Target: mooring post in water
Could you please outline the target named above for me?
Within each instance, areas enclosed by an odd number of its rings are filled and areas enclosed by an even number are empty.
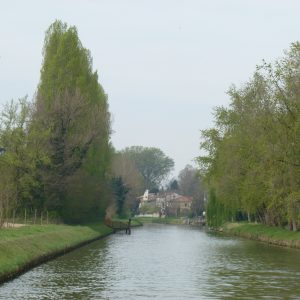
[[[129,234],[130,236],[131,232],[131,218],[129,218],[128,223],[126,230],[125,229],[126,234]]]

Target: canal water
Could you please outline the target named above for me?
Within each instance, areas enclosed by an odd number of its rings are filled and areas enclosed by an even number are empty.
[[[198,228],[183,226],[150,224],[139,228],[134,228],[130,236],[120,233],[115,234],[74,251],[37,267],[12,281],[0,286],[0,299],[181,299],[300,299],[300,251],[278,247],[252,241],[209,234]]]

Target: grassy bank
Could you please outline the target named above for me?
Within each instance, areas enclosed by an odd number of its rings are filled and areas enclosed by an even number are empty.
[[[131,218],[131,227],[135,227],[142,226],[142,225],[143,221],[142,223],[139,219],[135,218]],[[126,224],[128,223],[128,219],[121,218],[117,218],[116,217],[112,218],[112,221],[122,222],[122,223]]]
[[[107,235],[113,231],[102,224],[93,224],[95,225],[81,226],[56,225],[26,226],[19,228],[0,229],[0,282],[7,280],[48,259],[63,253],[94,240]]]
[[[184,219],[179,218],[175,217],[167,217],[163,218],[153,217],[138,217],[137,220],[143,223],[152,223],[167,224],[180,225],[185,224],[185,223]]]
[[[228,223],[220,230],[228,234],[247,238],[264,242],[271,244],[290,247],[296,248],[300,248],[300,232],[295,232],[287,230],[282,228],[266,226],[266,225],[250,223]]]

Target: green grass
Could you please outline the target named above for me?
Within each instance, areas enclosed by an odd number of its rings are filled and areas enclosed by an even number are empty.
[[[167,217],[163,218],[153,217],[137,217],[136,219],[143,223],[155,223],[166,224],[181,225],[184,223],[183,219],[176,217]]]
[[[91,224],[93,225],[79,226],[57,225],[44,225],[26,226],[19,228],[0,229],[0,280],[6,279],[10,274],[14,275],[30,266],[56,254],[60,253],[84,243],[106,235],[112,232],[109,228],[102,224]]]
[[[131,218],[131,227],[135,227],[140,226],[142,225],[142,221],[141,223],[140,220],[136,218]],[[128,219],[114,217],[113,216],[112,221],[122,222],[126,224],[128,223]]]
[[[261,241],[282,246],[294,247],[295,248],[300,248],[300,232],[296,232],[290,231],[286,229],[278,227],[272,227],[261,224],[247,223],[228,223],[224,225],[223,230],[226,234],[227,233],[243,237]]]

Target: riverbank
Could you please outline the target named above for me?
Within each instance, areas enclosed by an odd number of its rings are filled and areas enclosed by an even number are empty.
[[[131,227],[136,227],[144,225],[142,224],[144,223],[138,220],[140,219],[135,218],[131,218]],[[114,218],[116,217],[112,218],[112,221],[121,222],[125,224],[129,223],[128,222],[128,219],[120,218]]]
[[[138,217],[134,219],[143,223],[154,223],[165,224],[182,225],[186,224],[186,219],[179,218],[175,217],[167,217],[163,218],[153,217]]]
[[[223,227],[218,230],[227,234],[241,237],[259,241],[264,242],[275,245],[296,248],[300,249],[300,232],[295,232],[285,229],[277,227],[272,227],[261,224],[249,223],[226,223]]]
[[[18,275],[39,264],[57,256],[65,253],[81,246],[111,234],[112,230],[103,224],[96,224],[81,226],[57,225],[42,225],[26,226],[18,228],[9,228],[0,230],[0,283],[8,280]]]

